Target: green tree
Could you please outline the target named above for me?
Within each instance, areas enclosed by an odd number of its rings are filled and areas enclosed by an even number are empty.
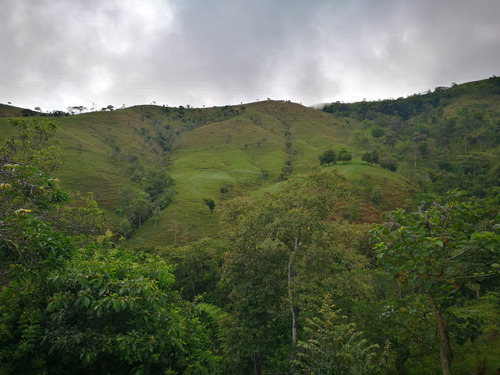
[[[69,255],[72,245],[61,235],[54,232],[57,227],[65,227],[66,213],[59,215],[60,209],[69,199],[69,195],[61,190],[57,180],[50,177],[47,172],[52,170],[60,164],[60,151],[54,138],[57,124],[51,121],[34,119],[9,121],[17,130],[17,135],[0,147],[0,272],[2,283],[9,284],[11,275],[32,270],[44,270],[47,266],[57,264],[59,260]],[[59,246],[50,246],[52,242],[59,244]]]
[[[116,374],[143,373],[190,373],[211,374],[216,371],[217,361],[211,353],[208,333],[199,321],[198,313],[173,290],[174,278],[169,267],[162,261],[156,258],[119,249],[88,248],[72,258],[59,269],[53,269],[45,278],[28,288],[22,279],[15,287],[5,288],[0,295],[2,323],[0,331],[0,362],[5,373],[86,373],[106,374],[110,371]]]
[[[142,254],[137,254],[118,249],[113,249],[78,255],[63,270],[54,272],[49,276],[47,289],[52,292],[48,298],[47,310],[50,314],[42,341],[49,356],[50,367],[79,368],[87,372],[102,373],[111,367],[114,373],[129,373],[133,370],[143,373],[163,373],[167,371],[179,373],[212,373],[215,364],[214,359],[208,351],[209,345],[207,333],[199,322],[196,311],[181,299],[177,292],[173,291],[174,278],[169,267],[161,260]]]
[[[319,156],[320,165],[327,164],[327,165],[336,163],[337,158],[336,154],[334,150],[328,149],[330,150],[327,150],[320,155]]]
[[[229,187],[228,185],[224,185],[220,187],[219,192],[221,193],[222,199],[223,200],[224,200],[226,195],[229,191]]]
[[[255,338],[260,336],[259,342],[266,341],[265,346],[271,340],[282,338],[280,343],[274,344],[275,358],[286,364],[286,352],[291,360],[295,357],[298,333],[298,295],[293,291],[299,272],[295,268],[303,253],[307,251],[324,227],[324,220],[333,213],[333,206],[347,196],[348,188],[343,178],[335,172],[315,170],[309,174],[296,176],[290,179],[283,188],[256,201],[241,200],[230,202],[227,206],[224,219],[231,227],[230,238],[234,246],[228,257],[225,275],[233,289],[231,296],[236,299],[245,299],[246,305],[236,304],[236,318],[241,326],[252,325],[251,335],[245,337],[246,345],[256,345]],[[290,340],[288,346],[284,340],[282,326],[288,322],[291,327],[288,336]],[[287,303],[288,315],[279,302],[277,306],[272,301],[279,301],[284,299]],[[274,322],[271,327],[261,326],[265,322]],[[235,339],[241,341],[246,333],[239,332],[243,336]],[[248,310],[251,305],[254,310]]]
[[[379,159],[378,154],[376,151],[371,151],[373,152],[366,152],[362,154],[361,159],[363,161],[365,161],[369,163],[378,163]]]
[[[343,149],[339,152],[339,153],[337,157],[338,162],[339,161],[343,161],[344,163],[352,160],[352,156],[347,150]]]
[[[371,129],[371,135],[372,137],[377,139],[383,136],[384,136],[385,132],[386,131],[382,128],[377,126]]]
[[[174,191],[175,182],[172,178],[161,169],[156,170],[151,170],[147,172],[145,176],[142,180],[144,191],[149,195],[150,199],[154,204],[157,207],[161,210],[168,206],[176,192]]]
[[[215,208],[215,201],[213,199],[209,198],[204,198],[203,201],[208,208],[209,208],[210,214],[213,214],[213,212]]]
[[[265,169],[261,169],[260,172],[259,176],[262,182],[262,186],[264,186],[265,182],[265,181],[269,176],[269,171]]]
[[[378,242],[375,248],[380,262],[396,279],[401,288],[408,292],[426,296],[432,312],[436,330],[439,336],[440,356],[441,367],[444,375],[451,374],[452,351],[450,337],[450,322],[457,321],[450,307],[469,297],[491,278],[498,277],[499,243],[500,239],[498,223],[482,223],[482,210],[472,204],[454,200],[444,205],[434,204],[428,209],[408,214],[401,210],[392,213],[387,223],[376,227],[374,231]]]
[[[12,140],[0,149],[0,177],[2,185],[0,196],[0,374],[78,373],[115,374],[144,373],[191,373],[210,374],[216,372],[217,359],[212,355],[208,332],[199,321],[199,314],[173,290],[174,278],[169,267],[161,260],[146,255],[101,246],[113,236],[109,230],[105,236],[99,236],[101,213],[91,196],[78,196],[68,205],[69,195],[60,190],[56,181],[45,172],[54,164],[52,159],[41,158],[48,149],[38,147],[32,136],[49,141],[55,125],[51,123],[21,122],[21,138]]]
[[[340,310],[335,310],[331,298],[327,296],[320,311],[320,316],[306,320],[305,332],[308,340],[299,341],[298,345],[299,351],[296,362],[297,367],[305,374],[321,371],[320,373],[340,375],[368,375],[380,373],[384,366],[385,357],[381,355],[378,345],[372,345],[363,337],[363,333],[359,331],[354,323],[346,323],[347,317],[342,315]]]
[[[133,187],[128,187],[121,190],[119,196],[118,203],[120,207],[120,211],[130,223],[133,230],[141,227],[141,226],[153,213],[155,205],[151,200],[151,198],[147,192],[132,188]]]
[[[183,246],[173,246],[162,248],[158,251],[169,264],[175,265],[174,274],[176,281],[175,288],[178,289],[184,298],[190,301],[197,301],[201,298],[203,302],[213,304],[223,308],[224,304],[224,292],[223,288],[220,284],[224,255],[227,251],[227,244],[222,241],[206,238],[201,240],[187,244]]]

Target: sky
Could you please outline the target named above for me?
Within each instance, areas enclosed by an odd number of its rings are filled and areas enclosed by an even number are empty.
[[[0,103],[33,109],[38,106],[45,112],[76,106],[100,108],[110,105],[117,107],[145,104],[202,107],[230,105],[269,99],[289,100],[308,106],[336,101],[347,102],[404,97],[440,86],[448,86],[500,75],[500,0],[158,0],[0,0]]]

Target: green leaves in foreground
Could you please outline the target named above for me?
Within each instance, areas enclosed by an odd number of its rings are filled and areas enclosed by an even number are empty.
[[[35,285],[17,297],[14,290],[6,288],[0,295],[2,322],[0,329],[0,363],[9,370],[4,373],[35,373],[35,367],[51,373],[139,374],[146,373],[210,374],[214,372],[216,359],[209,350],[209,334],[198,318],[199,312],[181,298],[173,288],[174,278],[168,266],[161,260],[144,254],[135,254],[119,249],[92,249],[74,256],[64,268],[51,271],[45,282]]]
[[[341,310],[335,310],[330,297],[326,296],[319,316],[306,320],[305,333],[309,339],[305,341],[299,341],[298,346],[299,351],[295,363],[301,374],[314,374],[359,375],[380,373],[385,364],[385,355],[380,356],[380,351],[378,345],[370,345],[361,332],[356,330],[356,325],[352,323],[346,323],[346,317],[341,315]]]
[[[484,213],[480,208],[470,203],[455,201],[444,205],[434,204],[428,209],[408,214],[401,210],[392,213],[385,224],[376,226],[373,232],[378,243],[375,248],[379,262],[394,278],[399,287],[400,300],[405,296],[410,306],[418,297],[425,296],[428,301],[428,310],[432,315],[436,331],[439,335],[441,367],[444,375],[450,374],[453,356],[449,334],[454,334],[458,342],[465,342],[468,338],[472,340],[480,334],[479,322],[472,316],[457,318],[450,307],[463,303],[466,299],[479,298],[482,291],[494,290],[499,274],[497,266],[500,255],[500,237],[499,224],[483,219]],[[404,315],[405,310],[400,309],[400,316]],[[455,192],[453,200],[459,196]],[[457,327],[459,332],[453,332]]]
[[[122,250],[115,249],[93,254],[77,256],[67,270],[53,272],[49,278],[49,289],[53,291],[47,306],[50,316],[42,343],[47,345],[52,363],[57,360],[63,366],[78,363],[88,371],[96,372],[99,368],[112,366],[114,373],[127,372],[133,369],[163,373],[167,368],[179,373],[195,370],[201,373],[209,373],[214,363],[210,353],[204,350],[208,337],[203,327],[199,322],[196,313],[172,288],[174,280],[169,268],[162,260],[141,254],[132,254]]]

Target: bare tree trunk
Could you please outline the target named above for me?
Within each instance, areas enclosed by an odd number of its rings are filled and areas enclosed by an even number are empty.
[[[294,373],[293,372],[293,361],[295,360],[297,343],[297,313],[296,308],[294,302],[292,289],[293,267],[294,260],[298,251],[299,244],[300,240],[300,228],[299,228],[296,235],[295,240],[294,248],[289,260],[288,267],[288,276],[287,283],[289,299],[290,308],[292,317],[292,340],[291,344],[290,365],[290,372]]]
[[[440,359],[443,375],[451,375],[451,364],[453,357],[446,322],[443,318],[439,309],[432,294],[428,292],[428,296],[435,316],[436,322],[436,327],[438,331],[440,339]]]
[[[258,350],[254,350],[254,365],[255,375],[262,375],[260,364],[260,360],[259,359],[260,357],[259,352]]]

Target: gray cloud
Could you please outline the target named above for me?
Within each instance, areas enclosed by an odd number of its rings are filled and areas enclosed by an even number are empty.
[[[334,1],[330,0],[259,0],[255,1],[199,0],[65,0],[5,0],[0,3],[0,101],[31,108],[39,106],[46,110],[63,109],[71,105],[129,105],[156,102],[160,104],[203,106],[233,104],[267,98],[288,99],[306,104],[340,100],[347,101],[405,96],[439,86],[486,78],[499,73],[500,59],[500,7],[497,0],[379,0]]]

